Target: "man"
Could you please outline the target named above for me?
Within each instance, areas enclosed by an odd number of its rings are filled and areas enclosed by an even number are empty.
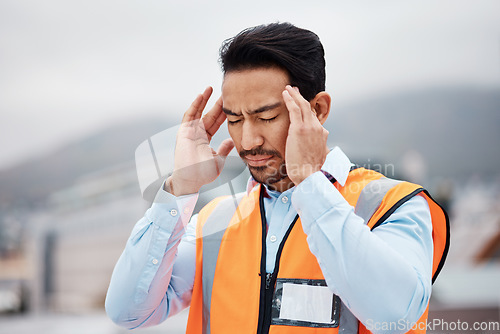
[[[197,97],[185,114],[177,136],[174,171],[157,195],[157,200],[137,224],[113,273],[106,301],[107,312],[115,322],[129,328],[154,325],[190,305],[187,333],[315,333],[424,332],[431,286],[443,264],[448,246],[447,215],[420,186],[386,178],[375,172],[354,166],[339,148],[329,150],[327,146],[328,131],[322,126],[329,114],[331,99],[325,91],[325,64],[323,47],[315,33],[284,23],[265,25],[247,29],[224,43],[221,49],[221,61],[224,73],[222,96],[203,118],[202,113],[212,92],[211,87]],[[216,179],[227,156],[234,146],[252,174],[245,193],[213,200],[196,215],[191,217],[200,187]],[[227,118],[231,138],[223,141],[216,153],[209,145],[211,138]]]

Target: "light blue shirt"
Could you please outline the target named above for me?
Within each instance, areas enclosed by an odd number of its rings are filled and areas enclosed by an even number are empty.
[[[402,205],[382,224],[371,231],[322,172],[316,172],[294,187],[282,193],[268,190],[269,197],[264,197],[264,205],[268,227],[266,242],[266,272],[273,272],[278,247],[296,214],[300,216],[309,247],[317,259],[329,288],[341,298],[343,304],[360,322],[376,324],[404,321],[410,323],[417,321],[427,306],[431,291],[433,249],[431,216],[426,200],[420,196],[415,196]],[[128,328],[158,324],[170,316],[189,306],[195,276],[195,229],[197,215],[191,216],[199,194],[176,197],[160,189],[154,203],[134,228],[125,249],[115,267],[106,298],[106,312],[118,324]],[[334,148],[328,155],[322,169],[334,177],[341,186],[345,184],[352,164],[339,148]],[[257,183],[250,177],[247,191],[251,190]]]

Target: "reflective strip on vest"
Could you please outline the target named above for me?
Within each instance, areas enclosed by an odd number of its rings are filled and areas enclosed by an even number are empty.
[[[346,305],[342,302],[341,307],[339,325],[339,333],[351,333],[355,334],[358,333],[358,326],[359,322],[358,320],[352,313]]]
[[[203,334],[210,334],[210,313],[212,290],[217,260],[222,239],[231,219],[236,211],[239,215],[237,208],[245,193],[240,193],[222,200],[218,205],[202,227],[203,235],[203,266],[202,270],[203,294]]]
[[[355,214],[361,217],[365,222],[366,225],[370,219],[379,207],[383,200],[387,192],[402,181],[390,179],[384,177],[372,181],[365,186],[361,192],[356,205],[355,210]]]
[[[402,181],[394,180],[383,177],[372,181],[365,186],[361,192],[355,207],[355,214],[363,218],[366,225],[370,219],[379,207],[388,191]],[[339,328],[339,333],[358,333],[358,320],[346,306],[342,301]]]

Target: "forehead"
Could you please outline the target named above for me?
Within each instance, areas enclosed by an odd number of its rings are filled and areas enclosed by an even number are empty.
[[[230,110],[238,112],[257,109],[265,105],[282,101],[282,92],[289,83],[289,79],[287,74],[284,70],[274,67],[269,68],[256,68],[239,71],[234,71],[226,73],[223,81],[222,90],[223,107]]]

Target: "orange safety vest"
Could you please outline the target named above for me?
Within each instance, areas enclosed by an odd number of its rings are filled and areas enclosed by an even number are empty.
[[[332,304],[332,322],[328,324],[280,320],[279,315],[280,283],[295,281],[304,284],[326,286],[325,280],[316,258],[310,251],[298,215],[290,226],[278,250],[274,273],[265,275],[266,223],[263,202],[264,187],[260,185],[247,194],[241,194],[236,197],[220,197],[207,204],[199,213],[196,234],[196,272],[187,328],[187,333],[219,334],[224,333],[269,333],[273,334],[290,333],[338,333],[341,300],[335,295]],[[350,205],[354,207],[357,215],[363,218],[372,230],[382,223],[400,206],[418,193],[428,201],[433,225],[432,235],[434,247],[433,264],[433,283],[444,263],[449,245],[449,224],[447,214],[420,185],[386,178],[382,174],[363,168],[358,168],[350,171],[346,184],[342,187],[336,181],[334,185]],[[427,319],[428,307],[413,329],[409,333],[425,333],[425,323]],[[358,333],[363,334],[371,332],[358,320]]]

